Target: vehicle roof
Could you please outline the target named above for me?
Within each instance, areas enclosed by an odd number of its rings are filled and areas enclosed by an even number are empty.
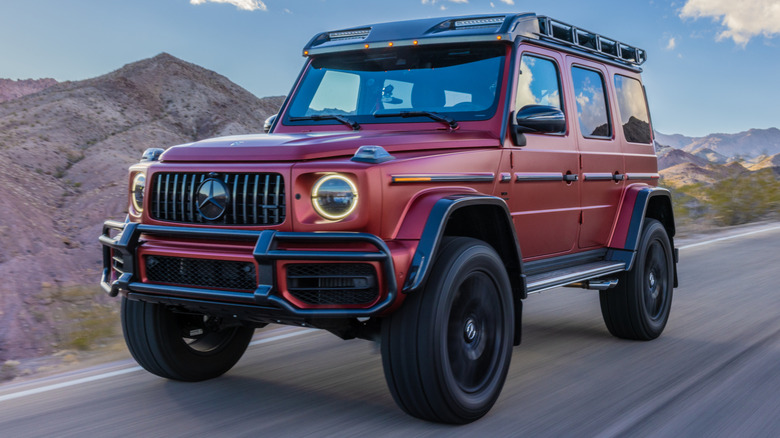
[[[532,13],[497,14],[430,18],[373,24],[319,33],[312,38],[303,50],[304,56],[317,55],[326,53],[394,47],[472,42],[502,41],[511,43],[521,38],[555,46],[584,55],[608,60],[635,69],[646,60],[647,55],[644,50],[554,19]]]

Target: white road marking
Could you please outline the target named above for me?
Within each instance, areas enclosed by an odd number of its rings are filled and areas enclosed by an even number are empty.
[[[21,391],[0,396],[0,403],[7,401],[38,394],[83,384],[144,370],[139,366],[128,368],[63,382]],[[301,330],[253,341],[248,346],[254,346],[302,335],[310,332],[317,331],[314,329],[309,329],[305,330]]]
[[[740,238],[761,233],[771,231],[780,230],[780,226],[773,226],[775,227],[766,228],[753,231],[730,236],[723,237],[705,241],[682,246],[677,248],[681,250],[695,247],[702,246],[718,242],[723,241]]]
[[[142,370],[142,367],[132,367],[111,372],[64,382],[56,384],[41,387],[0,396],[0,402],[11,400],[27,396],[64,388],[100,380],[134,372]]]

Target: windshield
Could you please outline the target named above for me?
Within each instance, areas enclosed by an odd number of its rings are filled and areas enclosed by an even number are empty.
[[[489,44],[456,46],[417,46],[325,55],[313,59],[295,96],[285,120],[285,124],[333,124],[344,123],[332,118],[318,117],[324,115],[339,115],[359,124],[398,122],[430,122],[431,118],[422,116],[410,118],[410,112],[440,114],[457,121],[489,119],[495,113],[506,51],[505,45]]]

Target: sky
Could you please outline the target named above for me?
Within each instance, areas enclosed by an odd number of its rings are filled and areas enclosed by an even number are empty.
[[[780,127],[780,0],[363,0],[0,0],[0,78],[19,79],[51,77],[60,81],[88,79],[116,70],[124,65],[165,52],[220,73],[259,97],[287,94],[304,63],[302,48],[316,33],[367,24],[409,19],[510,12],[536,12],[647,50],[643,76],[655,129],[663,133],[702,136],[712,133],[735,133],[754,128]]]

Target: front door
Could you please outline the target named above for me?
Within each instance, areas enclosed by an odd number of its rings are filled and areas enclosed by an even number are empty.
[[[516,146],[507,140],[507,147],[508,171],[503,176],[511,178],[509,204],[524,259],[567,253],[575,249],[579,230],[579,152],[568,128],[567,132],[550,134],[526,134],[526,146]],[[513,115],[526,105],[543,105],[554,106],[565,110],[561,73],[562,59],[558,54],[539,48],[524,48],[517,60]],[[567,119],[567,126],[572,127],[571,122]]]

